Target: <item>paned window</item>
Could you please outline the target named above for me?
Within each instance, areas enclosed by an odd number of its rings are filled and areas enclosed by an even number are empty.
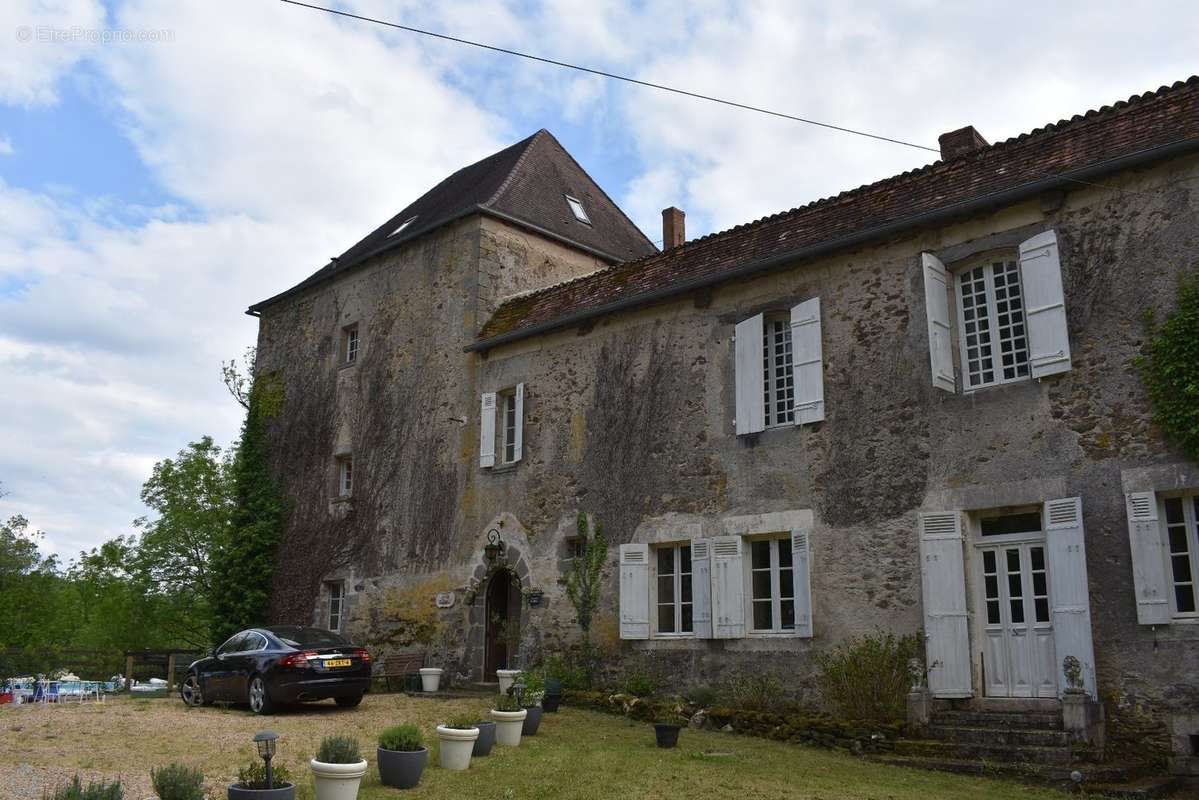
[[[353,482],[353,459],[349,455],[338,458],[338,490],[340,496],[347,497],[352,494]]]
[[[763,323],[763,369],[765,416],[765,427],[794,424],[794,380],[791,327],[789,317],[772,318],[768,317]]]
[[[971,389],[1023,379],[1029,376],[1029,349],[1019,268],[1015,260],[994,260],[960,272],[957,277],[962,367],[966,388]]]
[[[517,423],[517,416],[516,397],[514,392],[509,392],[502,395],[503,408],[502,413],[501,446],[501,461],[505,464],[510,464],[516,461]]]
[[[353,325],[343,329],[343,350],[345,363],[350,364],[355,362],[359,352],[360,344],[358,325]]]
[[[692,557],[690,544],[656,548],[657,582],[657,633],[693,633]]]
[[[1199,570],[1199,494],[1182,497],[1171,497],[1163,499],[1167,557],[1169,561],[1169,575],[1172,586],[1171,599],[1172,609],[1174,616],[1197,617],[1197,603],[1199,599],[1196,589],[1196,575]]]
[[[343,583],[340,582],[328,583],[329,591],[329,616],[328,629],[334,631],[340,631],[341,622],[343,614],[343,608],[345,591]]]
[[[757,632],[782,632],[795,630],[795,608],[792,551],[792,544],[789,538],[754,540],[750,542],[751,560],[750,568],[752,631]]]

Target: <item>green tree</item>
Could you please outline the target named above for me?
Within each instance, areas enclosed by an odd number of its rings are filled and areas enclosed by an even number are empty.
[[[213,553],[210,571],[212,590],[211,638],[214,643],[222,641],[231,633],[263,622],[268,603],[276,551],[284,518],[284,507],[277,487],[270,474],[266,438],[268,420],[277,414],[284,400],[282,383],[274,373],[256,376],[248,394],[248,408],[231,471],[234,501],[229,529]]]
[[[583,554],[573,560],[570,571],[566,577],[566,594],[575,610],[578,623],[583,633],[585,644],[589,646],[591,626],[594,614],[599,605],[603,568],[606,562],[608,547],[601,522],[596,520],[592,532],[586,514],[579,512],[577,519],[578,537],[584,542]]]
[[[1140,361],[1143,378],[1153,410],[1153,420],[1168,437],[1178,442],[1190,458],[1199,461],[1199,272],[1183,279],[1180,284],[1178,309],[1159,327],[1155,327],[1151,313],[1147,318],[1150,335],[1147,356]]]

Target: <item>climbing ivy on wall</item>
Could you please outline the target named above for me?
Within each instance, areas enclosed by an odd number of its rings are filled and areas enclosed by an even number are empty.
[[[269,472],[266,433],[267,422],[281,410],[284,400],[283,384],[276,374],[264,374],[256,378],[248,396],[248,408],[232,468],[235,504],[228,534],[218,545],[211,557],[212,587],[212,608],[211,633],[214,644],[218,644],[238,630],[264,624],[274,568],[275,555],[284,516],[284,506],[277,487]]]
[[[1147,355],[1138,361],[1153,411],[1153,420],[1169,438],[1177,442],[1191,459],[1199,461],[1199,271],[1180,281],[1178,309],[1158,327],[1151,311],[1145,319],[1150,333]]]

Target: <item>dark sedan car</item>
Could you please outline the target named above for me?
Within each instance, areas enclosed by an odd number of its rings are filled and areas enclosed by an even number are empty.
[[[365,649],[354,645],[338,634],[328,630],[295,626],[276,626],[250,629],[234,634],[214,652],[190,665],[181,690],[182,699],[189,705],[206,705],[215,701],[247,703],[255,713],[266,714],[285,704],[332,698],[342,707],[357,707],[370,684],[371,658]]]

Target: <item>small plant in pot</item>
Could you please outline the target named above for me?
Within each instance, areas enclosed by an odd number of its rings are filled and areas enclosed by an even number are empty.
[[[380,777],[383,784],[390,787],[402,789],[413,788],[418,784],[428,759],[428,750],[424,745],[422,733],[416,725],[399,725],[384,730],[378,738],[377,761]]]
[[[358,741],[354,737],[344,736],[331,736],[323,739],[316,755],[309,763],[314,779],[316,800],[355,800],[362,777],[366,774],[368,768],[367,761],[361,757]]]
[[[159,800],[205,800],[203,775],[199,770],[176,763],[171,763],[166,766],[151,770],[151,783]]]
[[[654,727],[657,746],[661,748],[674,748],[677,744],[681,726],[678,722],[668,718],[659,718],[654,720]]]
[[[269,783],[265,767],[262,762],[255,761],[238,770],[238,781],[227,788],[227,800],[294,800],[295,788],[288,769],[282,764],[273,766],[271,779]]]
[[[467,714],[458,716],[446,723],[437,727],[439,742],[439,760],[442,768],[450,770],[466,770],[469,766],[475,743],[481,733],[476,724],[474,715]]]
[[[518,697],[521,706],[528,712],[523,724],[522,735],[531,736],[537,733],[541,720],[543,710],[541,704],[545,694],[545,685],[544,680],[540,674],[533,672],[522,673],[517,685],[524,684]]]
[[[480,733],[474,744],[471,756],[478,757],[488,756],[496,741],[496,723],[488,719],[476,721],[476,725],[479,729]]]
[[[521,708],[516,698],[510,695],[504,695],[499,698],[495,708],[489,713],[496,724],[496,744],[503,746],[519,746],[524,722],[528,714],[528,710]]]

